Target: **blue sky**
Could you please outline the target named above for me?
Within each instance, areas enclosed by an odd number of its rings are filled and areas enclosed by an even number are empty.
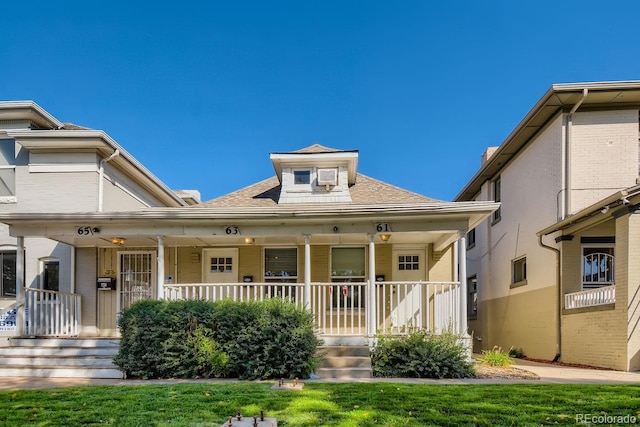
[[[421,1],[221,1],[143,2],[99,1],[9,3],[3,6],[1,35],[0,100],[32,99],[60,120],[105,131],[172,189],[198,189],[205,201],[274,175],[269,152],[292,151],[316,143],[337,149],[360,149],[359,172],[437,199],[451,200],[477,170],[485,147],[499,145],[542,95],[554,83],[640,79],[640,2],[634,1]]]

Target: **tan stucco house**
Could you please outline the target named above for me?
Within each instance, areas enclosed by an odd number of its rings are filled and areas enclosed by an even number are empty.
[[[381,332],[403,332],[415,327],[438,332],[447,327],[464,334],[467,328],[465,280],[465,234],[490,216],[500,205],[492,200],[445,202],[418,195],[358,173],[359,150],[338,150],[316,145],[292,152],[269,153],[275,176],[202,204],[196,191],[172,191],[105,133],[61,123],[33,102],[0,102],[0,142],[6,146],[5,160],[15,174],[11,193],[0,209],[6,256],[14,274],[3,278],[9,284],[0,301],[0,316],[15,311],[16,326],[1,332],[6,337],[117,337],[117,314],[137,300],[152,298],[259,299],[279,297],[308,308],[315,314],[318,331],[326,340],[364,342]],[[47,261],[57,262],[57,269],[47,267]],[[47,242],[42,247],[31,244],[36,241]]]
[[[639,140],[640,81],[552,85],[500,146],[490,148],[483,154],[481,167],[456,197],[456,201],[496,201],[502,204],[487,220],[469,232],[467,254],[468,318],[476,352],[497,346],[520,349],[529,357],[627,370],[640,370],[640,306],[638,254],[640,241],[637,212],[640,157]]]

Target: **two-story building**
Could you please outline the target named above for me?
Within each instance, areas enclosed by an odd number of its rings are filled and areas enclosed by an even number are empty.
[[[640,82],[602,82],[594,83],[553,85],[499,147],[491,147],[483,154],[481,167],[456,197],[456,201],[496,201],[502,204],[488,219],[469,233],[467,258],[468,316],[476,351],[501,346],[504,350],[521,349],[528,357],[628,370],[640,370],[640,284],[638,256],[640,249],[637,209],[639,176],[639,135]]]

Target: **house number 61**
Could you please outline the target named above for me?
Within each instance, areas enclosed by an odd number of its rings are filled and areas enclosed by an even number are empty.
[[[379,232],[391,232],[390,227],[388,223],[378,223],[376,226],[376,231]]]

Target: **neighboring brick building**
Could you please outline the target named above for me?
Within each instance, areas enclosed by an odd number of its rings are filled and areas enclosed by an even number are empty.
[[[601,82],[595,83],[553,85],[499,147],[487,149],[480,169],[456,197],[455,201],[492,200],[501,201],[501,209],[470,233],[467,256],[469,297],[469,325],[474,337],[476,351],[499,346],[506,350],[512,347],[523,350],[528,357],[593,365],[625,370],[640,370],[640,340],[638,279],[640,275],[638,264],[640,231],[636,224],[640,219],[635,213],[638,191],[640,82]]]

